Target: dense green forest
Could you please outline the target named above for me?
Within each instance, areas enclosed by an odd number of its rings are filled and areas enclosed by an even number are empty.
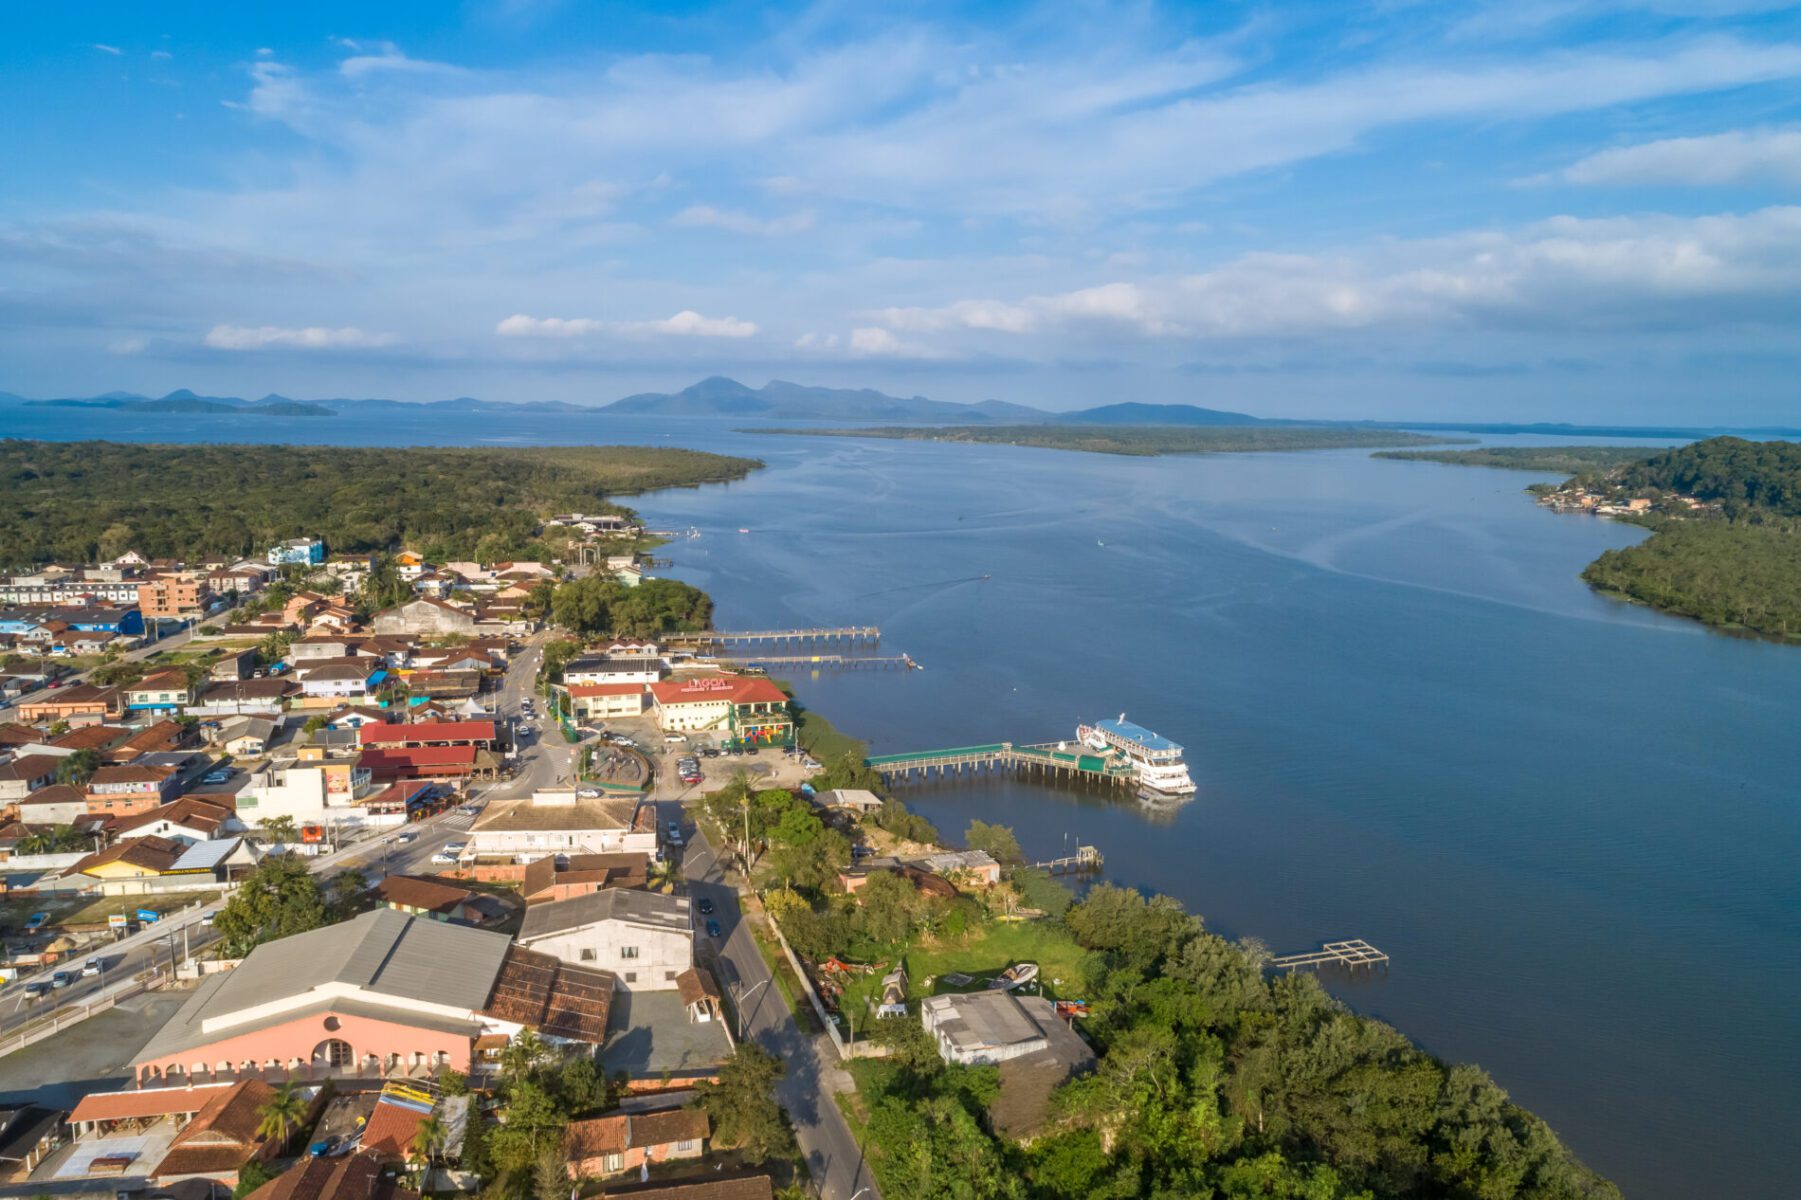
[[[1332,428],[1237,426],[1223,427],[1123,426],[1102,428],[1047,425],[975,427],[918,427],[898,426],[827,429],[747,429],[747,433],[919,440],[1011,445],[1135,456],[1454,444],[1465,440],[1392,431]]]
[[[1585,569],[1582,577],[1597,589],[1728,630],[1740,630],[1779,640],[1801,642],[1801,531],[1787,523],[1698,518],[1654,520],[1652,536],[1636,546],[1606,551]]]
[[[1386,450],[1377,452],[1371,456],[1379,458],[1562,473],[1574,475],[1606,470],[1632,463],[1642,463],[1655,452],[1643,447],[1594,446],[1570,446],[1512,447],[1486,447],[1464,450]]]
[[[1732,437],[1718,437],[1670,450],[1621,471],[1613,482],[1628,494],[1639,495],[1674,492],[1721,504],[1728,520],[1762,523],[1774,518],[1801,517],[1801,443],[1782,441],[1753,441]]]
[[[0,448],[0,565],[21,566],[50,560],[91,561],[111,558],[130,548],[153,557],[213,554],[261,556],[273,541],[304,535],[321,536],[333,552],[383,551],[407,547],[432,558],[529,559],[545,549],[535,538],[541,519],[560,510],[609,511],[608,497],[743,478],[761,462],[680,449],[618,446],[505,448],[394,448],[263,445],[150,445],[101,442],[52,442],[5,439]]]
[[[1258,951],[1215,936],[1175,901],[1103,884],[1060,919],[1086,953],[1083,982],[1093,1010],[1083,1029],[1102,1052],[1097,1070],[1059,1090],[1048,1129],[1026,1146],[989,1133],[985,1113],[998,1091],[995,1067],[948,1067],[915,1021],[884,1022],[877,1035],[892,1043],[893,1056],[855,1064],[864,1097],[871,1158],[888,1200],[1039,1197],[1067,1200],[1143,1197],[1294,1198],[1298,1200],[1464,1197],[1483,1200],[1598,1200],[1618,1197],[1618,1190],[1575,1160],[1542,1120],[1516,1105],[1480,1068],[1440,1063],[1384,1023],[1349,1012],[1307,974],[1267,975]]]

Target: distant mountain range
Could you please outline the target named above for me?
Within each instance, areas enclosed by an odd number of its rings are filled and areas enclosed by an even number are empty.
[[[1062,413],[993,399],[972,403],[937,401],[922,396],[896,397],[871,389],[835,389],[775,380],[755,389],[730,378],[715,375],[674,393],[639,393],[600,406],[554,401],[500,402],[464,397],[434,402],[411,402],[377,398],[298,400],[272,393],[257,400],[199,395],[185,388],[157,397],[118,391],[85,398],[31,399],[0,391],[0,404],[120,410],[153,413],[310,418],[332,416],[349,409],[385,409],[397,412],[547,413],[740,418],[933,425],[1230,426],[1309,426],[1624,437],[1699,438],[1725,433],[1783,437],[1796,437],[1795,428],[1694,428],[1581,425],[1260,418],[1245,413],[1184,404],[1116,403]]]
[[[711,377],[675,393],[645,393],[629,396],[602,407],[602,411],[638,415],[758,417],[766,419],[1010,425],[1052,423],[1107,425],[1250,425],[1264,423],[1246,414],[1191,406],[1124,403],[1062,413],[991,399],[972,404],[931,400],[921,396],[900,398],[869,389],[838,389],[808,386],[777,380],[755,389],[727,377]]]

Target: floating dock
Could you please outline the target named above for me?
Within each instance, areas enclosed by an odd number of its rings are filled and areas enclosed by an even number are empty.
[[[1335,965],[1344,966],[1348,968],[1386,966],[1390,961],[1388,955],[1361,939],[1325,942],[1320,950],[1271,958],[1266,965],[1280,969],[1314,968]]]
[[[1044,870],[1052,874],[1083,873],[1099,872],[1103,868],[1104,860],[1098,847],[1090,845],[1078,845],[1077,854],[1030,863],[1031,867]]]

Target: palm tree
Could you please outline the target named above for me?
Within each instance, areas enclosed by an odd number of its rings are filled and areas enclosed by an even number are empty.
[[[667,893],[673,892],[676,883],[680,877],[680,872],[672,856],[666,856],[662,861],[652,860],[650,865],[648,882],[651,890]]]
[[[501,1054],[501,1064],[504,1074],[511,1079],[521,1079],[546,1058],[549,1049],[536,1032],[528,1028],[514,1036]]]
[[[309,1107],[308,1098],[295,1080],[289,1079],[275,1086],[273,1095],[260,1111],[260,1121],[256,1131],[260,1137],[273,1139],[279,1143],[285,1143],[287,1139],[304,1121]]]
[[[445,1124],[435,1111],[423,1117],[417,1126],[412,1147],[413,1152],[424,1159],[427,1181],[435,1163],[436,1155],[442,1150],[450,1132]]]

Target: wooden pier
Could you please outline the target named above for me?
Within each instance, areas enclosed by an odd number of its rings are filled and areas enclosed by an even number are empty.
[[[905,670],[919,670],[924,669],[907,654],[887,656],[802,655],[780,656],[713,656],[708,660],[719,665],[740,668],[765,668],[775,666],[796,666],[851,670],[894,669]]]
[[[1098,847],[1090,845],[1078,845],[1076,854],[1036,862],[1029,864],[1033,868],[1045,870],[1053,874],[1098,872],[1102,869],[1104,861]]]
[[[1133,769],[1083,749],[1059,749],[1056,744],[999,743],[871,757],[866,761],[890,785],[1007,772],[1062,782],[1092,781],[1116,785],[1135,786],[1137,777]]]
[[[1337,965],[1349,968],[1387,966],[1390,957],[1361,938],[1323,943],[1321,950],[1270,958],[1267,965],[1273,968],[1289,970]]]
[[[842,642],[856,644],[880,642],[880,628],[873,626],[854,626],[850,627],[827,627],[784,630],[676,632],[663,635],[663,640],[672,644],[693,645],[725,645],[737,643],[768,642]]]

